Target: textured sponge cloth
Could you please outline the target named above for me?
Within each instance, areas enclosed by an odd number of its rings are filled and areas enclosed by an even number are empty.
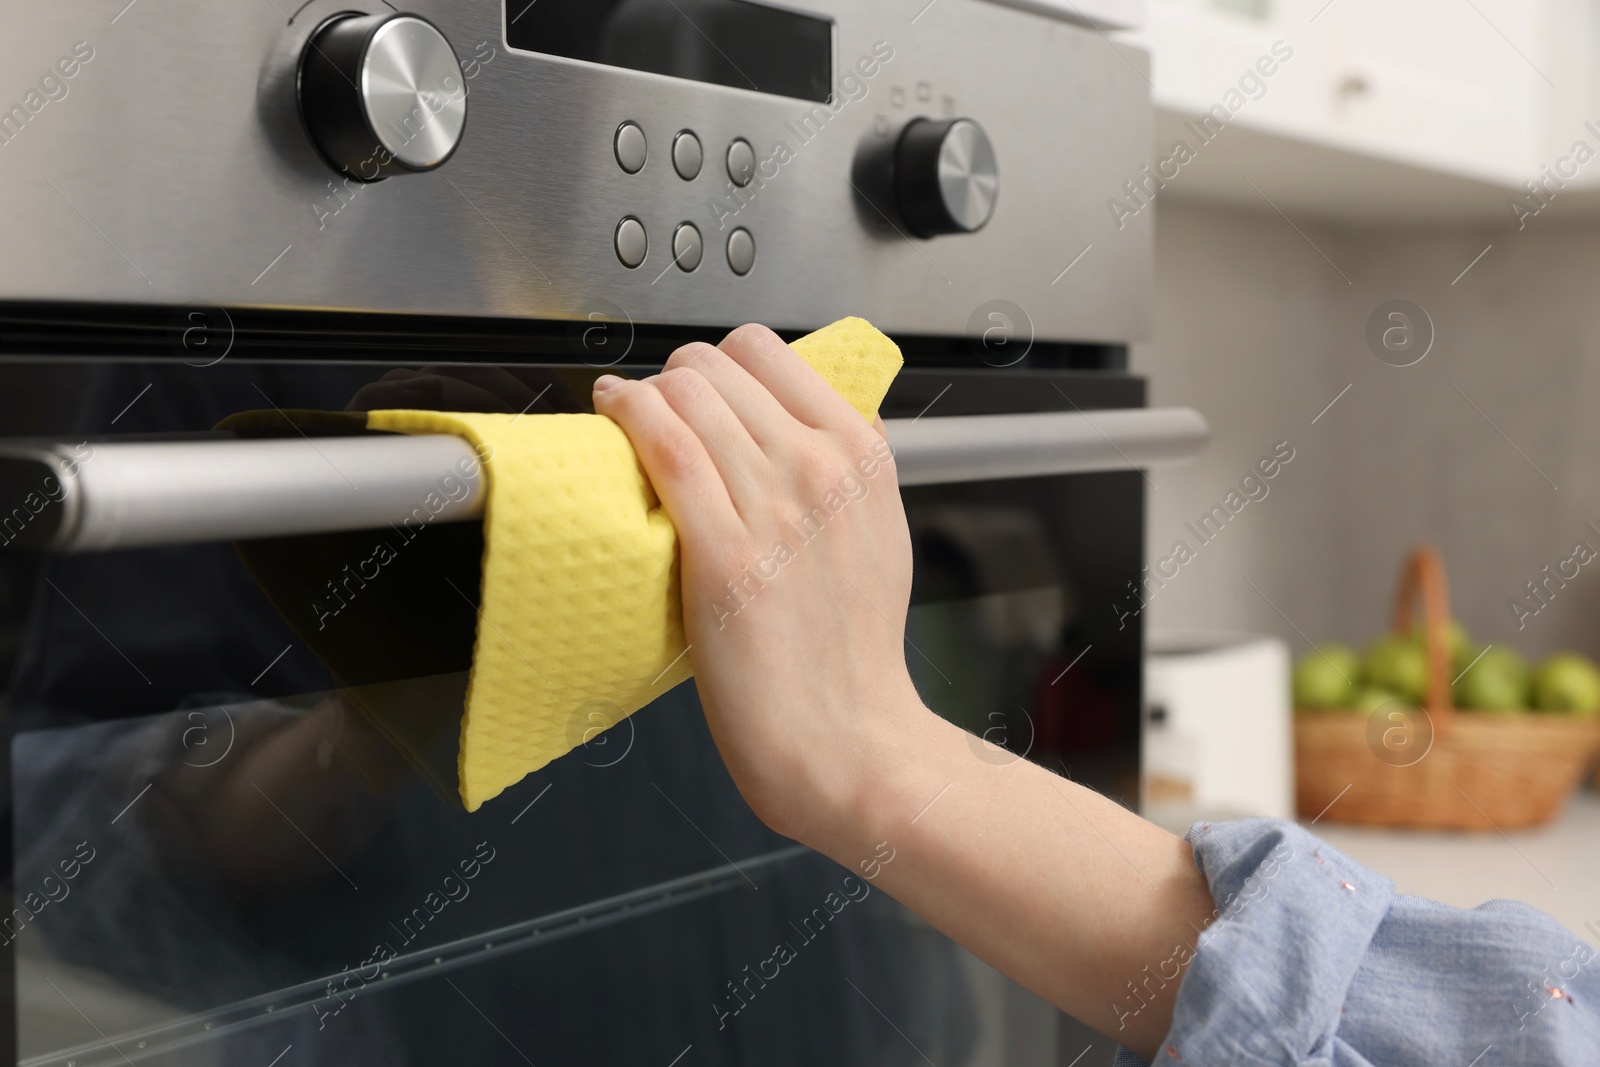
[[[469,811],[690,677],[679,594],[676,534],[623,431],[607,417],[583,414],[513,415],[405,410],[370,411],[369,429],[415,433],[449,433],[468,439],[484,459],[486,490],[480,617],[460,737],[458,774],[461,799]],[[795,342],[793,348],[869,421],[902,363],[899,351],[889,339],[863,320],[849,317]]]

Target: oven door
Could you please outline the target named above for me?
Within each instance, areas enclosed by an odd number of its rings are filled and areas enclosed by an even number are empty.
[[[467,815],[454,796],[454,740],[476,619],[481,527],[474,521],[433,524],[321,628],[306,613],[308,601],[392,528],[193,542],[211,510],[248,498],[260,472],[240,465],[228,493],[170,483],[145,545],[71,553],[29,550],[73,505],[11,451],[0,557],[0,647],[8,746],[10,916],[0,923],[17,1060],[28,1065],[662,1064],[865,1065],[1056,1064],[1092,1044],[1078,1026],[831,862],[765,829],[745,806],[720,762],[689,682]],[[1140,577],[1144,482],[1136,469],[1019,477],[1042,447],[1021,439],[985,452],[939,436],[965,416],[1141,407],[1143,383],[1115,372],[906,370],[885,405],[907,458],[905,498],[916,551],[916,584],[905,640],[911,671],[931,707],[973,731],[973,759],[1036,759],[1132,805],[1137,797],[1141,626],[1122,606]],[[524,363],[431,367],[230,358],[211,365],[90,359],[0,362],[4,435],[95,444],[105,456],[133,439],[182,446],[238,412],[342,411],[387,405],[537,412],[586,409],[595,368]],[[293,415],[312,448],[341,425]],[[1138,453],[1138,437],[1100,435],[1122,455]]]

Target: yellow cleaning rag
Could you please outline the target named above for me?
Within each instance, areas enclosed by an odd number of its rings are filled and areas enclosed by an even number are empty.
[[[679,591],[676,534],[623,431],[609,417],[584,414],[513,415],[405,410],[370,411],[366,425],[373,430],[456,434],[470,441],[483,459],[486,488],[480,617],[461,729],[458,770],[460,797],[469,811],[689,678]],[[846,318],[795,342],[792,347],[868,420],[872,419],[902,361],[895,344],[861,318]]]

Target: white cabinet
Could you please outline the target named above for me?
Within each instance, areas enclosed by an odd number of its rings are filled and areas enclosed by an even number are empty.
[[[1165,139],[1221,103],[1234,130],[1204,148],[1216,162],[1194,168],[1182,194],[1245,200],[1259,196],[1239,179],[1256,174],[1295,204],[1335,216],[1438,214],[1509,217],[1504,200],[1585,137],[1600,151],[1600,138],[1583,128],[1588,118],[1600,118],[1591,84],[1600,62],[1600,18],[1589,0],[1149,0],[1142,30],[1122,35],[1152,52],[1153,95],[1161,114],[1159,154],[1171,150]],[[1281,57],[1271,77],[1249,78],[1252,64],[1276,51]],[[1568,191],[1600,184],[1600,163],[1595,163]]]
[[[1229,110],[1233,120],[1252,128],[1289,131],[1305,121],[1302,117],[1319,105],[1312,92],[1321,57],[1302,40],[1281,32],[1271,19],[1240,16],[1215,4],[1215,0],[1153,0],[1147,9],[1144,31],[1123,36],[1146,46],[1152,54],[1153,97],[1159,108],[1189,117],[1198,117],[1221,105]],[[1257,65],[1265,57],[1278,60],[1276,64]]]
[[[1310,116],[1314,129],[1335,144],[1421,166],[1515,185],[1527,176],[1542,147],[1542,117],[1555,83],[1546,81],[1547,4],[1523,0],[1390,0],[1336,0],[1309,30],[1315,35],[1323,58],[1320,114]]]

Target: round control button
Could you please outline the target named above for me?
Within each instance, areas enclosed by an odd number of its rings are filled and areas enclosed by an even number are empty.
[[[648,152],[647,140],[643,131],[636,123],[629,121],[621,124],[617,129],[614,140],[614,151],[619,166],[626,172],[631,174],[639,172],[645,164]]]
[[[905,127],[895,148],[894,179],[897,205],[911,232],[921,237],[974,232],[982,228],[993,214],[1000,185],[994,148],[982,128],[970,119],[943,120],[915,119]]]
[[[359,16],[346,13],[324,23],[308,42],[299,69],[297,90],[302,117],[315,145],[330,164],[361,181],[432,170],[447,161],[461,141],[468,108],[463,73],[450,43],[434,25],[416,16],[394,14]]]
[[[693,180],[700,172],[703,160],[703,152],[700,140],[692,131],[685,130],[678,133],[674,139],[672,147],[672,156],[675,169],[682,179]]]
[[[753,267],[756,251],[753,236],[745,228],[736,228],[729,236],[726,249],[728,264],[735,274],[742,276],[748,274]]]
[[[673,238],[674,261],[684,272],[692,272],[700,265],[703,254],[703,244],[701,234],[692,223],[682,223],[676,228]]]
[[[755,176],[756,162],[754,151],[748,141],[740,138],[731,142],[727,151],[726,160],[727,171],[730,178],[735,184],[741,187],[748,186]]]
[[[636,218],[629,216],[619,222],[614,235],[614,245],[616,253],[621,263],[630,269],[638,267],[645,259],[648,248],[648,238],[643,224]]]

